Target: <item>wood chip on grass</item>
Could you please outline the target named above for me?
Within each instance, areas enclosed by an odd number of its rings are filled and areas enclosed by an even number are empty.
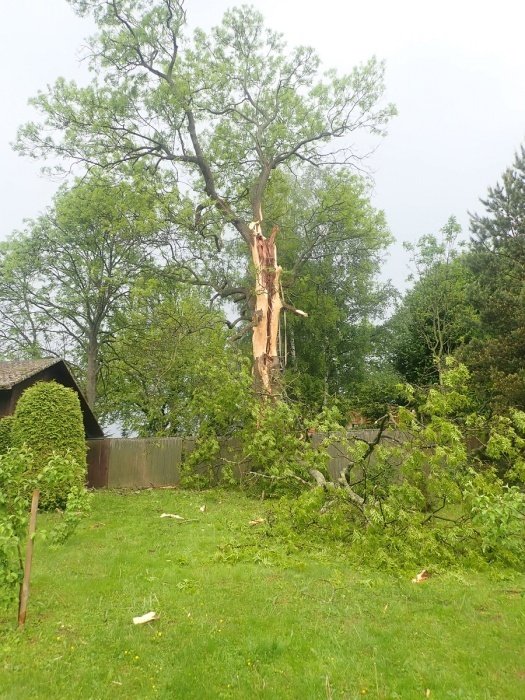
[[[159,619],[159,615],[157,615],[155,611],[151,611],[140,616],[132,617],[133,624],[138,625],[145,624]]]

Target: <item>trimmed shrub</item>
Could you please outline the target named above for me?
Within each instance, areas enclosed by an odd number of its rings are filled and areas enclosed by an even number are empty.
[[[41,503],[43,507],[64,507],[71,487],[84,485],[86,476],[86,448],[82,414],[78,396],[74,391],[55,382],[38,382],[26,390],[19,399],[15,412],[11,435],[13,446],[19,448],[25,445],[32,450],[34,457],[34,468],[39,475],[52,456],[67,457],[76,464],[76,468],[69,468],[64,480],[54,480],[43,488],[41,495]]]
[[[5,453],[12,445],[12,438],[11,431],[12,433],[13,416],[7,416],[0,419],[0,454]]]

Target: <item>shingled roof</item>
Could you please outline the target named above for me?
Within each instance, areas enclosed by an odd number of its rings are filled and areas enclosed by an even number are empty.
[[[0,389],[10,389],[20,382],[34,375],[58,362],[57,358],[46,358],[37,360],[13,361],[0,362]]]
[[[86,438],[96,438],[103,437],[103,431],[70,369],[64,360],[57,358],[46,358],[35,360],[9,361],[0,362],[0,417],[13,414],[19,397],[27,387],[38,381],[48,381],[53,380],[75,391],[78,395],[82,411]]]

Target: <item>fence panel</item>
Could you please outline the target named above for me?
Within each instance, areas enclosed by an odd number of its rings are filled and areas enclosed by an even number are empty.
[[[91,487],[130,488],[142,488],[166,486],[177,486],[180,482],[180,466],[187,455],[191,453],[195,446],[195,438],[168,437],[166,438],[112,438],[88,441],[88,482]],[[233,465],[235,478],[240,478],[242,472],[248,466],[237,464],[240,446],[236,438],[221,440],[220,458],[224,465]],[[334,441],[328,448],[330,458],[328,466],[330,476],[335,482],[348,463],[344,445]],[[372,442],[377,436],[377,430],[362,429],[350,431],[347,436]],[[403,441],[403,435],[396,431],[386,431],[381,438]],[[319,445],[325,436],[316,433],[312,438],[313,446]],[[359,476],[353,473],[352,478]]]
[[[108,479],[107,484],[109,488],[141,488],[177,485],[180,479],[180,465],[182,457],[182,438],[155,438],[143,439],[133,438],[131,439],[109,439]]]
[[[102,488],[107,487],[108,483],[109,453],[109,440],[105,439],[92,439],[86,441],[87,447],[88,481],[89,486],[95,488]]]

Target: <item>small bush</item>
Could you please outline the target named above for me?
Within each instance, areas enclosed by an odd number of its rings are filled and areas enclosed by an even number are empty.
[[[20,451],[13,448],[0,455],[0,607],[14,599],[17,590],[22,580],[23,572],[20,554],[20,548],[27,529],[27,515],[29,510],[30,496],[34,484],[31,478],[26,478],[32,469],[32,452],[24,446]]]
[[[0,454],[4,454],[12,445],[12,438],[11,431],[12,433],[13,416],[7,416],[0,419]]]
[[[67,505],[69,495],[71,491],[79,489],[84,490],[85,468],[81,467],[76,460],[72,457],[70,453],[62,454],[53,453],[41,471],[39,471],[37,479],[37,485],[43,495],[45,495],[45,506],[49,509],[64,509]]]
[[[18,401],[12,426],[12,446],[19,448],[25,445],[33,451],[35,474],[40,474],[52,456],[66,459],[68,467],[63,478],[55,479],[42,484],[41,499],[42,508],[66,507],[68,493],[73,486],[83,487],[86,476],[86,448],[82,414],[79,399],[74,391],[55,382],[38,382],[26,390]]]
[[[74,485],[78,480],[79,466],[70,455],[62,456],[53,454],[39,473],[32,449],[25,445],[20,448],[12,448],[0,456],[0,609],[13,602],[19,593],[23,574],[22,548],[26,537],[31,496],[34,489],[39,489],[42,494],[47,494],[47,507],[57,505],[66,507],[55,525],[47,534],[52,543],[62,543],[72,535],[83,516],[89,511],[91,496],[83,486]],[[54,501],[49,494],[60,494]],[[44,534],[39,528],[39,535]]]

